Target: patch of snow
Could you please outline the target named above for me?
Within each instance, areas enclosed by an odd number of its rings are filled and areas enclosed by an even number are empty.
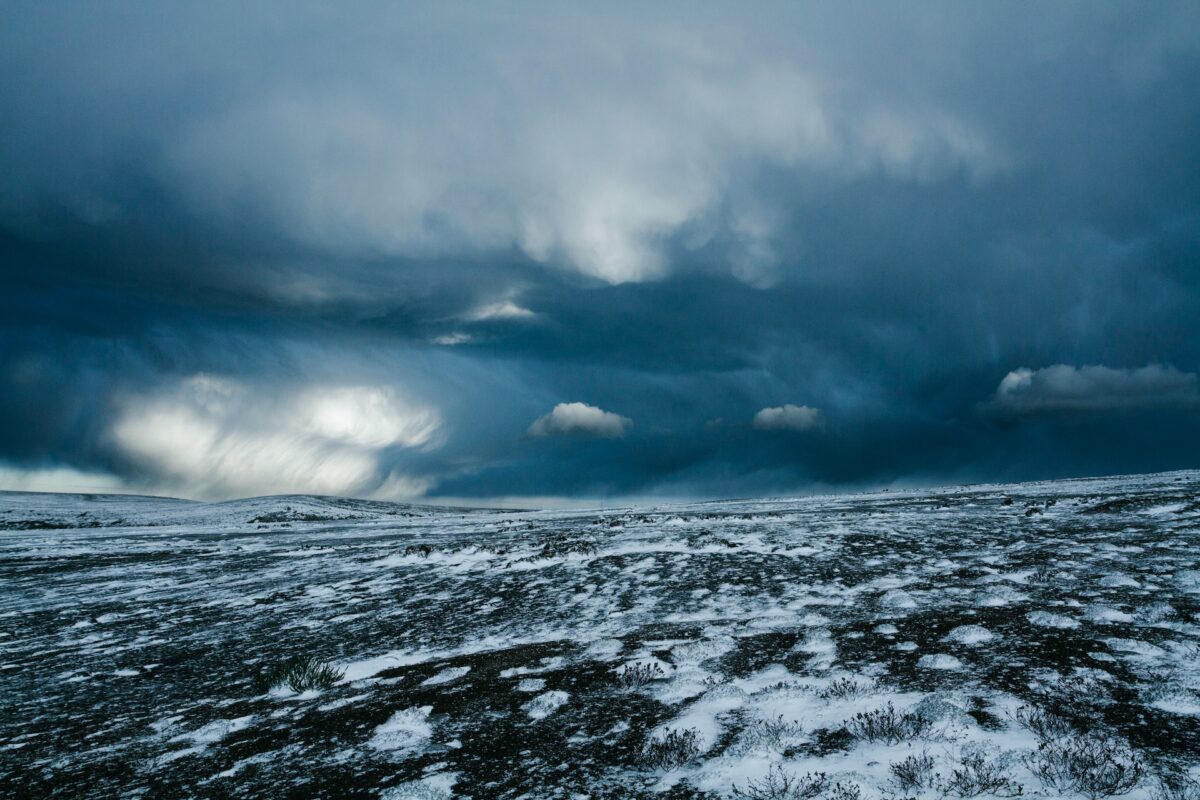
[[[444,684],[455,681],[469,673],[471,669],[468,665],[463,667],[453,667],[445,669],[421,682],[420,686],[428,686]]]
[[[396,755],[403,755],[417,752],[423,748],[432,735],[433,730],[428,720],[433,706],[423,706],[410,708],[395,712],[387,721],[376,727],[367,745],[373,749],[390,752]]]
[[[1149,704],[1153,707],[1173,714],[1193,716],[1200,715],[1200,698],[1193,694],[1179,692],[1165,695]]]
[[[1095,605],[1088,607],[1084,615],[1084,619],[1088,621],[1102,624],[1115,623],[1130,623],[1134,621],[1134,616],[1110,607]]]
[[[567,692],[559,690],[553,690],[539,695],[521,707],[533,721],[543,719],[556,711],[568,701],[569,697]]]
[[[1039,610],[1027,614],[1026,617],[1029,622],[1037,626],[1064,629],[1071,629],[1080,627],[1080,623],[1076,620],[1070,617]]]
[[[944,637],[942,641],[970,645],[975,645],[991,641],[996,637],[987,629],[978,625],[962,625],[953,629]]]
[[[1177,584],[1183,591],[1191,593],[1200,593],[1200,570],[1181,570],[1175,574],[1175,579]]]
[[[380,795],[380,800],[454,800],[457,796],[452,790],[458,779],[456,774],[443,772],[414,781],[407,782],[385,789]]]
[[[955,657],[947,654],[930,654],[919,657],[918,666],[926,669],[949,670],[956,670],[962,668],[962,662]]]
[[[893,589],[882,595],[879,600],[879,605],[885,608],[896,609],[911,609],[916,608],[918,604],[914,597],[906,591],[899,589]]]
[[[321,705],[317,707],[317,711],[329,711],[338,709],[366,699],[370,697],[372,693],[368,692],[336,700]]]
[[[565,659],[559,656],[542,659],[540,665],[533,667],[525,667],[509,668],[501,671],[498,677],[507,678],[530,674],[536,674],[560,668],[565,664]]]

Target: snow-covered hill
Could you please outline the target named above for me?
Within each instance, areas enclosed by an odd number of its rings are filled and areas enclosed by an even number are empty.
[[[1197,797],[1186,775],[1200,764],[1200,472],[1102,479],[582,512],[506,512],[435,508],[306,496],[205,503],[139,497],[0,493],[0,792],[15,796],[426,797],[828,797],[837,799],[948,796]],[[269,669],[308,656],[333,668],[333,685],[299,693],[262,679]]]
[[[389,502],[307,495],[286,495],[207,503],[168,498],[130,495],[32,493],[0,491],[0,530],[48,530],[82,528],[134,528],[149,527],[227,529],[261,525],[282,526],[298,523],[374,522],[450,513],[463,510]]]

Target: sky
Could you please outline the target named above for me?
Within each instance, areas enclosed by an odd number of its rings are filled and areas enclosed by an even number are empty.
[[[75,3],[7,2],[0,48],[0,489],[145,492],[207,499],[306,492],[392,499],[541,504],[645,498],[714,498],[1200,468],[1200,3],[1185,2],[839,3]]]

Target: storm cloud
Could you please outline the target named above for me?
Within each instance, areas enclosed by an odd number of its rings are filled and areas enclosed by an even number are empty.
[[[507,498],[740,495],[871,484],[1044,477],[1194,466],[1200,430],[1195,398],[1200,342],[1200,11],[1194,3],[1014,6],[885,4],[720,6],[382,4],[11,4],[0,38],[0,480],[7,486],[122,489],[217,497],[292,490],[397,497]]]

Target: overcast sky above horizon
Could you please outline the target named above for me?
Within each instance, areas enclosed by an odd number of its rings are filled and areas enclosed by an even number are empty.
[[[1059,477],[1200,467],[1200,4],[1160,3],[537,4],[6,3],[0,41],[0,488],[139,491],[214,498],[301,491],[405,499],[735,497],[842,487]]]

